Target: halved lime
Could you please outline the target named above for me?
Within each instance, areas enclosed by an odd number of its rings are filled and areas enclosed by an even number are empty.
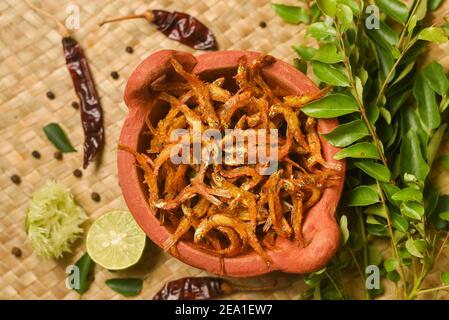
[[[87,251],[91,258],[98,264],[109,270],[118,270],[125,269],[137,263],[142,255],[145,246],[146,236],[135,221],[132,216],[128,211],[118,210],[113,210],[99,217],[91,226],[88,232],[86,243]]]

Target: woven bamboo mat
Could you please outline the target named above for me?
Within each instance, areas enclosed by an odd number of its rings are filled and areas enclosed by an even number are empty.
[[[82,165],[82,152],[65,154],[62,162],[53,158],[54,148],[43,135],[42,127],[51,122],[57,122],[62,125],[77,150],[82,150],[83,135],[78,112],[70,106],[76,98],[64,60],[59,36],[53,23],[35,13],[20,0],[1,0],[0,5],[0,110],[2,117],[0,124],[0,241],[0,299],[79,299],[78,295],[65,287],[66,266],[74,262],[84,251],[84,244],[80,241],[74,254],[59,261],[44,261],[33,255],[24,231],[24,216],[28,201],[33,191],[41,186],[49,179],[57,179],[70,186],[78,202],[87,212],[91,221],[109,210],[126,208],[118,183],[116,168],[116,144],[122,123],[127,113],[122,97],[126,80],[137,64],[153,51],[164,49],[192,50],[166,38],[142,19],[98,28],[97,22],[106,18],[148,9],[148,1],[96,1],[80,0],[68,1],[44,0],[36,2],[63,20],[66,16],[66,5],[75,4],[80,9],[81,28],[73,33],[85,49],[101,100],[105,116],[106,142],[102,163],[97,171],[91,165],[80,179],[71,173]],[[266,0],[229,1],[205,0],[152,0],[150,8],[184,11],[196,16],[212,28],[222,49],[254,50],[271,54],[288,62],[293,58],[291,45],[301,40],[303,31],[301,27],[287,25],[277,18]],[[203,271],[188,266],[165,254],[150,242],[141,263],[130,271],[112,273],[97,266],[95,272],[95,280],[82,299],[118,299],[122,298],[104,284],[106,279],[123,276],[146,275],[143,292],[136,298],[149,299],[166,281],[180,277],[206,275]],[[274,274],[244,281],[249,284],[269,283],[274,278],[291,283],[288,289],[272,293],[234,294],[231,299],[297,299],[304,288],[301,276]],[[438,172],[435,176],[445,192],[449,193],[448,176]],[[434,58],[443,59],[448,67],[447,48],[435,48]],[[22,182],[18,187],[10,182],[11,174],[21,175]],[[11,249],[16,246],[24,251],[21,259],[11,255]],[[89,199],[93,190],[101,195],[101,202],[97,203]],[[429,286],[438,283],[438,273],[430,278]],[[56,98],[50,101],[46,96],[48,90],[54,91]],[[38,150],[42,156],[39,160],[31,156],[32,150]],[[109,74],[116,70],[121,77],[114,81]],[[134,48],[134,54],[125,53],[126,45]],[[268,23],[266,28],[258,27],[261,21]],[[441,270],[449,264],[447,258],[441,265]]]

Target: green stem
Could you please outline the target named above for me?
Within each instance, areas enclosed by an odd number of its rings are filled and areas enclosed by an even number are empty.
[[[379,181],[376,181],[377,186],[379,195],[380,195],[381,203],[386,215],[387,224],[389,235],[391,239],[391,249],[393,254],[395,258],[399,263],[399,272],[401,279],[403,289],[403,293],[406,294],[407,292],[405,272],[405,266],[404,266],[398,250],[398,245],[395,238],[391,220],[390,213],[388,208],[383,190],[380,185]]]
[[[343,300],[344,298],[344,296],[336,283],[333,279],[326,270],[325,272],[324,272],[327,277],[328,278],[332,285],[336,290]]]
[[[407,51],[415,44],[417,40],[415,38],[413,41],[412,40],[400,55],[390,70],[382,84],[379,92],[376,99],[376,105],[379,106],[380,102],[381,99],[385,92],[387,84],[388,84],[396,69],[399,64]]]
[[[344,55],[344,64],[349,77],[350,83],[352,90],[356,93],[354,96],[356,100],[358,107],[364,121],[367,126],[371,136],[380,156],[382,163],[388,168],[387,160],[385,156],[384,151],[380,143],[380,139],[379,139],[375,130],[372,124],[369,120],[363,103],[360,99],[359,95],[357,93],[357,89],[355,81],[352,72],[352,68],[347,54],[345,48],[341,31],[337,23],[334,23],[337,32],[337,36],[339,40],[339,46]]]
[[[416,292],[416,295],[420,295],[420,294],[432,292],[442,290],[449,290],[449,285],[444,285],[446,286],[441,286],[433,288],[426,289],[420,290]]]

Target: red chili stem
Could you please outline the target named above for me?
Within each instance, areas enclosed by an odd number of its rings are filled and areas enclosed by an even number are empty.
[[[113,22],[128,20],[135,19],[145,19],[150,22],[152,22],[154,18],[154,16],[151,11],[147,11],[142,14],[129,15],[125,16],[118,17],[104,20],[98,24],[100,25],[98,26],[102,26],[105,24]]]
[[[53,15],[46,11],[38,7],[33,4],[28,0],[25,0],[25,1],[29,7],[43,15],[50,18],[51,19],[57,24],[60,33],[63,38],[65,37],[69,37],[71,35],[70,34],[67,28],[63,25],[61,21]]]

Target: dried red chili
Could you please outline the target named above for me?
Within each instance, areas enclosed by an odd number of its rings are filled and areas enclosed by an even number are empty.
[[[102,147],[104,142],[104,133],[102,111],[99,100],[91,74],[86,59],[78,42],[71,37],[64,37],[62,41],[66,63],[71,75],[74,88],[80,101],[81,119],[85,137],[83,149],[84,149],[83,169],[87,168],[88,164],[96,158]]]
[[[235,285],[221,278],[211,277],[186,277],[166,283],[162,289],[153,297],[153,300],[205,300],[212,299],[238,291],[257,291],[274,289],[276,284],[271,286],[257,287],[244,287]]]
[[[91,73],[90,72],[87,61],[79,44],[76,40],[69,36],[69,32],[59,20],[49,13],[35,6],[29,0],[25,0],[30,7],[55,21],[63,38],[62,39],[63,50],[67,66],[69,70],[76,93],[80,101],[81,112],[81,119],[85,137],[84,144],[84,152],[83,169],[87,168],[88,164],[95,159],[103,147],[104,141],[104,133],[102,111]]]
[[[215,50],[219,48],[214,35],[208,28],[196,18],[186,13],[180,12],[170,12],[163,10],[151,10],[139,15],[133,15],[110,19],[104,21],[100,23],[100,26],[106,23],[139,18],[143,18],[157,26],[158,30],[165,34],[169,38],[184,44],[198,50]]]

